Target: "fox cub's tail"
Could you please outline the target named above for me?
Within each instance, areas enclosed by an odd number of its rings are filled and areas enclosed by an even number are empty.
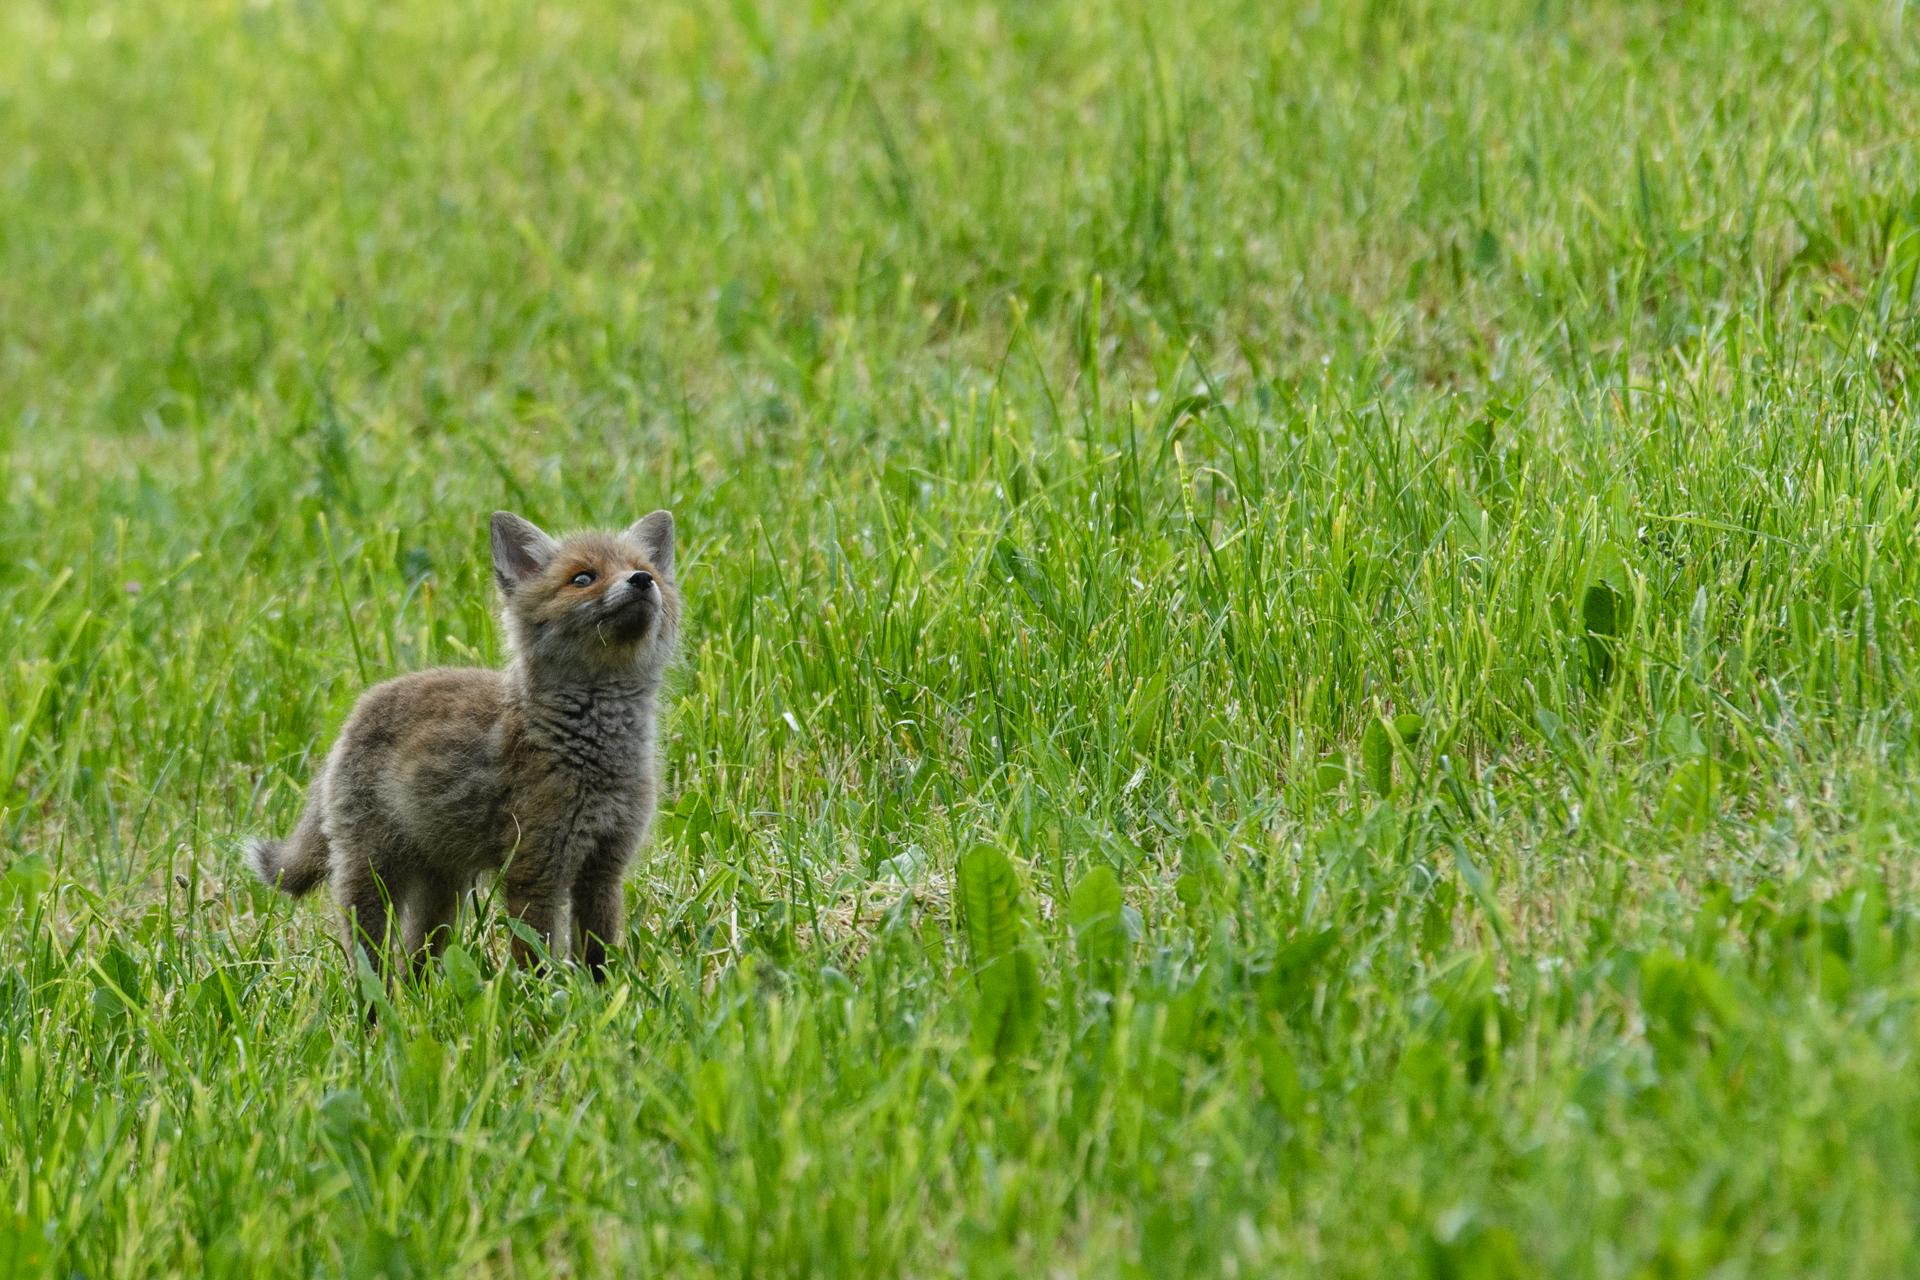
[[[321,825],[319,796],[310,796],[308,804],[293,832],[284,839],[254,838],[247,843],[248,859],[256,874],[268,885],[297,898],[309,893],[329,876],[329,844]]]

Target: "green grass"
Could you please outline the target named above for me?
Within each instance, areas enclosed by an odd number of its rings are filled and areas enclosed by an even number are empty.
[[[10,0],[0,13],[0,1264],[5,1275],[972,1275],[1889,1276],[1920,1257],[1920,503],[1916,270],[1920,270],[1920,43],[1905,4],[1213,3],[848,4]],[[251,884],[237,842],[291,824],[311,768],[366,682],[430,664],[497,661],[483,517],[503,505],[553,526],[621,523],[663,504],[680,518],[688,638],[666,750],[672,797],[630,885],[631,929],[613,982],[531,981],[505,968],[497,914],[366,1035],[324,911]]]

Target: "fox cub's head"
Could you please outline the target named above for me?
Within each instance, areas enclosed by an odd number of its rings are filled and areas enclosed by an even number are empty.
[[[545,668],[607,674],[655,674],[671,656],[682,604],[673,578],[674,521],[664,509],[645,516],[620,533],[583,532],[557,540],[515,514],[496,511],[491,520],[492,558],[512,647],[528,663]]]

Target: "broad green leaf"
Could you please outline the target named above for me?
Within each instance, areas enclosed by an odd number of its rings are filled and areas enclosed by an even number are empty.
[[[1582,613],[1590,678],[1596,687],[1605,685],[1611,680],[1615,667],[1615,648],[1624,626],[1626,611],[1626,598],[1614,587],[1605,581],[1596,581],[1588,587],[1583,600]]]
[[[1392,721],[1392,728],[1402,747],[1410,748],[1417,744],[1425,728],[1425,718],[1417,713],[1408,712],[1395,716]]]
[[[1698,755],[1705,751],[1705,742],[1699,731],[1688,717],[1675,711],[1665,719],[1660,736],[1661,747],[1670,755],[1677,757]]]
[[[958,877],[963,923],[973,967],[978,971],[1012,952],[1020,940],[1022,927],[1019,877],[1002,851],[982,843],[968,852],[959,860]]]
[[[1320,963],[1337,945],[1338,933],[1334,928],[1328,927],[1293,937],[1276,952],[1261,985],[1262,1001],[1265,1007],[1283,1016],[1294,1014],[1310,1000]]]
[[[1018,876],[1003,852],[984,843],[963,856],[957,869],[961,903],[977,991],[971,1039],[976,1051],[999,1060],[1018,1053],[1029,1044],[1039,1021],[1041,997],[1037,966],[1025,942],[1025,923]]]
[[[1335,791],[1345,783],[1351,774],[1345,756],[1337,752],[1330,752],[1323,755],[1314,766],[1314,789],[1320,796]]]
[[[485,983],[480,970],[469,950],[457,941],[448,945],[442,956],[442,966],[449,989],[456,999],[465,1002],[477,997],[484,989]]]
[[[1208,877],[1201,871],[1185,871],[1175,882],[1175,897],[1189,910],[1200,910],[1207,904],[1211,896]]]
[[[1095,986],[1111,989],[1112,981],[1125,957],[1128,940],[1123,920],[1124,900],[1118,876],[1111,867],[1102,865],[1094,868],[1081,877],[1070,894],[1068,905],[1068,922],[1081,960]]]
[[[1378,794],[1384,797],[1391,793],[1393,781],[1392,766],[1393,743],[1388,727],[1384,721],[1376,717],[1370,720],[1361,740],[1361,753],[1365,770],[1369,783]]]
[[[51,865],[42,854],[26,854],[14,860],[0,877],[0,905],[17,900],[30,910],[39,897],[51,887],[54,878]]]
[[[1021,948],[992,962],[977,974],[979,991],[971,1038],[976,1051],[1000,1060],[1023,1051],[1031,1042],[1038,1025],[1041,996],[1037,966],[1029,950]]]
[[[1151,747],[1162,719],[1162,710],[1167,690],[1167,673],[1161,670],[1146,678],[1134,692],[1127,705],[1125,716],[1130,729],[1131,744],[1136,751],[1145,752]]]
[[[1719,766],[1711,757],[1700,755],[1684,759],[1674,770],[1667,782],[1661,808],[1662,817],[1666,822],[1685,830],[1697,830],[1709,821],[1718,807],[1718,797],[1721,790],[1721,776]]]
[[[1260,1070],[1261,1080],[1269,1100],[1284,1115],[1292,1117],[1300,1113],[1304,1100],[1295,1057],[1275,1033],[1265,1031],[1254,1038],[1253,1047]]]
[[[138,960],[117,943],[112,943],[100,957],[99,966],[102,977],[95,981],[108,982],[132,1005],[145,1004],[146,987],[143,968]]]

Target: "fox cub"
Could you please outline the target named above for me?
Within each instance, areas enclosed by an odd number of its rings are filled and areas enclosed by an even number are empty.
[[[506,670],[438,669],[396,678],[364,693],[309,789],[305,810],[289,837],[252,842],[250,860],[264,882],[299,897],[329,879],[340,906],[350,955],[357,941],[377,971],[395,943],[416,967],[447,945],[458,899],[482,871],[501,869],[507,910],[537,933],[556,959],[571,953],[603,979],[608,947],[621,933],[622,873],[652,823],[658,792],[657,731],[662,677],[675,649],[682,603],[673,579],[674,521],[658,510],[619,533],[584,533],[557,540],[515,514],[496,512],[491,521],[492,556],[511,658]],[[532,955],[518,935],[512,953],[524,965]]]

